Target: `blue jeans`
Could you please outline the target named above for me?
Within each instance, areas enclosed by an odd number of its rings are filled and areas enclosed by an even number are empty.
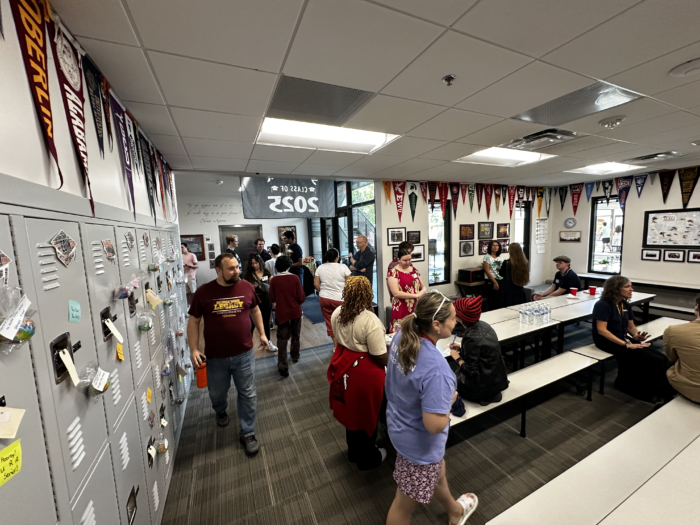
[[[257,397],[254,376],[255,364],[254,349],[251,348],[248,352],[232,357],[224,358],[208,358],[206,362],[208,389],[213,408],[216,414],[222,414],[226,412],[228,405],[227,397],[232,377],[237,393],[237,408],[240,425],[240,434],[245,437],[254,434],[257,414]]]

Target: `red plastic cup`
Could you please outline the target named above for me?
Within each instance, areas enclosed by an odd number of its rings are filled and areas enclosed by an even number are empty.
[[[589,291],[590,295],[594,296],[596,293],[597,287],[595,286],[589,286]]]
[[[206,361],[200,365],[202,366],[197,368],[196,372],[197,388],[203,388],[207,387],[207,380]]]
[[[570,288],[570,292],[572,296],[576,296],[578,291],[578,289],[576,288]]]

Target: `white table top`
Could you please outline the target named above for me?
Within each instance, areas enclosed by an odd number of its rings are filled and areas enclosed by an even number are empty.
[[[486,312],[481,314],[480,320],[486,322],[491,325],[512,319],[519,318],[519,311],[506,308],[502,308]]]
[[[596,525],[658,472],[681,451],[700,435],[700,407],[682,397],[678,397],[640,422],[489,522],[488,525]],[[648,500],[649,504],[659,506],[658,511],[670,510],[663,499],[656,497]],[[678,523],[671,520],[661,520],[654,523]],[[640,523],[632,520],[624,523],[636,525]],[[695,491],[695,496],[691,501],[696,504],[698,495]]]
[[[609,359],[614,355],[604,351],[597,348],[594,343],[583,347],[575,348],[570,351],[595,359],[599,361]]]
[[[586,318],[592,315],[594,306],[598,301],[589,301],[591,300],[581,302],[564,307],[551,310],[550,318],[558,321],[565,322],[571,321],[573,320]]]
[[[579,291],[575,297],[568,294],[555,297],[540,299],[539,303],[547,303],[552,309],[559,308],[586,301],[600,297],[600,293],[597,292],[596,297],[592,297],[585,291]],[[521,305],[516,305],[506,308],[519,311]]]
[[[662,337],[665,330],[670,326],[685,324],[690,321],[666,317],[662,317],[641,325],[637,325],[638,330],[650,333],[647,342],[649,342]]]
[[[642,302],[652,301],[657,296],[655,294],[636,292],[633,291],[630,301],[631,305],[635,305]]]
[[[555,326],[559,324],[559,321],[552,320],[546,324],[536,325],[520,323],[519,316],[517,318],[494,324],[492,327],[497,335],[499,342],[502,342],[525,334],[536,333]]]

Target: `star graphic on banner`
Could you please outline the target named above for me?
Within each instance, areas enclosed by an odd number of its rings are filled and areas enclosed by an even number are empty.
[[[309,188],[309,192],[315,192],[315,188],[311,187]]]
[[[272,191],[277,191],[278,189],[278,187],[273,185],[271,188]]]

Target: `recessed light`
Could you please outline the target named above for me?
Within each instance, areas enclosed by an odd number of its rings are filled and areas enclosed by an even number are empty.
[[[607,118],[599,121],[599,125],[608,129],[613,129],[620,125],[626,118],[626,116],[619,115],[621,116],[616,116]]]
[[[565,170],[566,173],[573,173],[595,175],[605,175],[613,173],[617,173],[637,169],[644,168],[647,166],[632,165],[612,162],[608,162],[588,166],[573,170]]]
[[[506,148],[492,147],[458,159],[453,162],[508,167],[516,167],[541,161],[555,156],[555,155],[539,153],[529,151],[517,150]]]
[[[669,75],[675,77],[684,77],[694,75],[700,73],[700,57],[695,59],[691,60],[677,66],[670,71],[669,70]]]

